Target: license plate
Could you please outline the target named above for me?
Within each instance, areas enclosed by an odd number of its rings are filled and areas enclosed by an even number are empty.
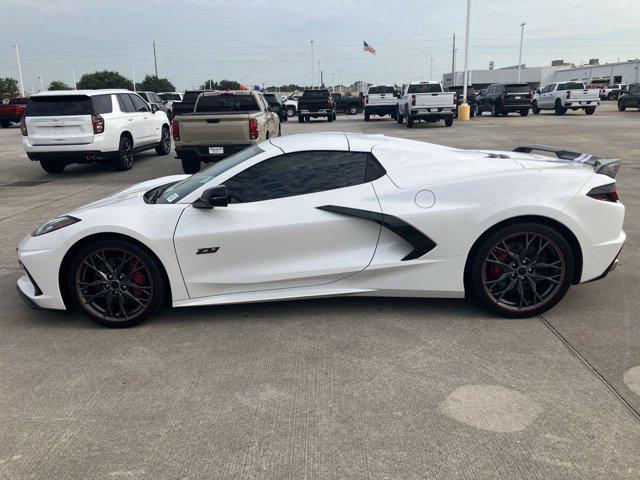
[[[214,155],[219,155],[224,154],[224,148],[222,147],[209,147],[208,150],[209,154]]]
[[[516,96],[514,97],[516,100],[520,100],[521,98],[521,96]]]
[[[433,112],[438,112],[438,108],[431,108],[430,111]]]

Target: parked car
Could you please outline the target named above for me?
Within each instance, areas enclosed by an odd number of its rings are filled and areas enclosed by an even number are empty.
[[[175,101],[172,105],[172,109],[173,117],[185,113],[190,113],[194,111],[194,108],[197,97],[206,90],[192,90],[185,92],[181,101]]]
[[[6,128],[10,127],[12,123],[19,123],[25,111],[26,105],[28,102],[28,98],[22,97],[14,97],[9,99],[7,103],[0,104],[0,128]]]
[[[312,118],[326,117],[329,123],[336,119],[336,114],[335,105],[330,93],[327,89],[306,89],[298,101],[298,122],[308,121]]]
[[[397,105],[399,94],[393,85],[377,85],[373,86],[370,86],[365,97],[364,104],[364,120],[369,122],[371,115],[383,116],[390,115],[392,119],[396,119]]]
[[[298,107],[298,100],[302,93],[299,91],[295,91],[284,99],[284,103],[287,116],[290,118],[297,115]]]
[[[477,110],[477,102],[475,89],[471,86],[467,86],[467,103],[470,108],[470,117],[473,118]],[[458,107],[462,104],[463,100],[463,95],[464,85],[458,86],[451,86],[446,90],[456,93],[456,106],[455,113],[456,119],[458,116]]]
[[[155,105],[157,108],[165,113],[170,121],[172,120],[173,114],[172,110],[167,104],[157,93],[149,91],[137,91],[136,93],[140,95],[145,101],[151,105]]]
[[[601,100],[615,100],[625,91],[628,86],[627,84],[609,84],[600,89],[599,94]]]
[[[581,109],[588,115],[594,114],[599,103],[599,89],[587,89],[582,82],[555,82],[547,85],[542,89],[537,90],[533,98],[532,105],[532,110],[534,114],[539,114],[541,110],[554,110],[556,115],[563,115],[570,109],[575,111]]]
[[[528,84],[511,83],[513,84],[493,84],[486,88],[483,94],[477,104],[477,112],[479,116],[488,111],[495,117],[501,115],[505,116],[513,112],[517,112],[522,116],[527,116],[531,107],[531,92]]]
[[[640,83],[634,83],[629,85],[627,91],[622,94],[618,99],[617,103],[619,111],[624,111],[628,108],[638,108],[640,111]]]
[[[336,112],[342,112],[350,115],[354,115],[363,111],[363,101],[362,97],[358,96],[344,95],[338,92],[330,93],[334,103]]]
[[[423,81],[419,82],[411,82],[405,86],[402,96],[397,101],[397,123],[402,124],[406,116],[407,128],[412,128],[415,121],[422,120],[428,122],[436,122],[440,120],[444,120],[445,126],[449,127],[453,125],[454,112],[456,107],[455,98],[455,93],[451,92],[445,92],[439,82],[433,81]]]
[[[525,146],[504,152],[469,150],[377,135],[321,133],[280,137],[252,146],[192,176],[176,175],[147,181],[43,223],[21,241],[16,255],[25,274],[16,281],[19,293],[29,305],[56,310],[76,309],[109,328],[136,325],[151,317],[165,304],[184,307],[349,295],[463,298],[474,295],[489,311],[512,318],[537,316],[557,305],[572,285],[601,279],[614,269],[626,236],[622,228],[626,209],[618,200],[615,177],[620,161],[543,146]],[[530,153],[535,147],[555,157]],[[597,302],[610,301],[603,294]]]
[[[157,94],[165,103],[169,108],[172,108],[173,103],[182,101],[183,95],[182,93],[176,92],[161,92]]]
[[[126,90],[86,90],[46,91],[31,96],[21,123],[24,148],[30,160],[39,162],[47,173],[61,173],[69,164],[102,161],[111,163],[117,170],[128,170],[133,167],[134,153],[155,148],[157,155],[169,155],[171,148],[170,123],[165,113],[157,109],[156,105],[150,106],[137,94]]]
[[[281,122],[287,122],[288,118],[283,99],[279,93],[263,92],[263,95],[267,102],[269,106],[279,117]]]
[[[191,174],[200,170],[202,162],[213,162],[238,152],[261,141],[280,136],[281,129],[278,115],[269,109],[267,102],[259,91],[236,90],[234,91],[207,91],[198,96],[193,112],[176,116],[172,124],[172,130],[175,143],[176,157],[181,160],[184,172]]]

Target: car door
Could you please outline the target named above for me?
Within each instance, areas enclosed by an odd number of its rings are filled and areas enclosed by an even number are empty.
[[[553,92],[556,87],[555,85],[547,85],[542,91],[540,97],[540,105],[538,105],[542,108],[547,108],[554,103],[551,99],[554,95]]]
[[[140,127],[139,132],[140,130],[141,138],[140,143],[143,144],[158,143],[160,136],[160,131],[157,124],[154,120],[152,111],[148,103],[137,94],[129,93],[128,95],[130,96],[136,109],[138,117],[137,117]]]
[[[137,111],[132,99],[127,93],[118,93],[117,96],[118,103],[123,116],[122,127],[122,131],[127,131],[132,134],[134,147],[136,147],[143,142],[143,138],[142,125],[140,121],[140,115]]]
[[[380,206],[371,183],[366,176],[367,165],[374,161],[369,154],[339,151],[309,151],[276,155],[252,166],[222,182],[227,186],[231,201],[228,206],[210,209],[186,208],[177,226],[174,239],[177,257],[190,297],[196,298],[214,295],[328,284],[363,270],[371,262],[382,227],[372,221],[322,210],[318,208],[331,205],[356,209],[381,214]]]

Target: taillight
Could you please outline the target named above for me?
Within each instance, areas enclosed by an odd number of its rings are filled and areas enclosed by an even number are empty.
[[[104,132],[104,126],[105,126],[103,117],[102,116],[93,114],[91,118],[92,121],[93,131],[94,134],[100,134]]]
[[[253,140],[258,139],[259,135],[258,124],[256,119],[250,119],[249,122],[249,131],[250,139]]]
[[[21,132],[23,136],[28,136],[28,132],[25,121],[25,117],[23,116],[20,121],[20,126]]]
[[[411,98],[411,105],[414,106],[416,105],[416,95],[412,95]]]
[[[364,99],[364,104],[368,104],[368,96],[365,96]]]
[[[179,124],[178,122],[174,120],[172,123],[172,134],[175,141],[180,141],[180,131]]]
[[[326,103],[326,107],[329,108],[333,107],[332,106],[332,101],[331,99],[327,99]]]
[[[613,183],[605,185],[599,186],[594,188],[587,193],[587,197],[588,196],[597,200],[607,201],[612,202],[618,202],[619,198],[617,192],[616,185],[617,184]]]

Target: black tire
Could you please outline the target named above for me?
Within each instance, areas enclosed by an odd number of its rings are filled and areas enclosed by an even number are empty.
[[[414,124],[414,118],[409,115],[407,115],[407,122],[406,124],[407,128],[413,128]]]
[[[190,156],[191,157],[182,158],[181,161],[184,173],[187,174],[194,174],[200,171],[201,165],[201,161],[198,157]]]
[[[532,104],[532,112],[534,115],[538,115],[540,113],[540,109],[538,106],[537,101],[534,101]]]
[[[128,136],[124,135],[120,138],[120,143],[118,152],[112,162],[115,169],[119,171],[125,171],[130,170],[133,166],[133,146],[131,140]]]
[[[292,107],[288,107],[286,110],[286,116],[290,118],[296,115],[296,110]]]
[[[529,112],[529,110],[527,109],[521,109],[519,112],[520,116],[524,117],[528,116]]]
[[[556,102],[554,108],[555,115],[560,115],[558,116],[564,115],[567,111],[568,110],[564,107],[562,105],[560,101],[561,100],[556,100]]]
[[[454,120],[453,115],[452,115],[445,118],[445,126],[447,127],[451,127],[453,124]]]
[[[67,290],[71,295],[76,306],[91,319],[104,326],[117,328],[134,326],[141,323],[159,310],[163,303],[167,286],[164,274],[158,260],[145,249],[133,243],[118,239],[103,239],[83,247],[73,256],[66,280]]]
[[[596,107],[586,107],[585,110],[584,109],[586,115],[593,115],[595,113],[596,109]]]
[[[330,114],[327,118],[327,121],[330,123],[334,121],[334,116]]]
[[[474,118],[475,114],[475,110],[474,109],[470,109],[470,118]],[[457,115],[456,113],[456,117],[457,119]]]
[[[608,92],[610,93],[607,96],[607,100],[614,100],[616,99],[616,95],[612,92]]]
[[[365,109],[364,114],[364,120],[365,122],[369,122],[370,120],[370,116],[369,111],[368,113]]]
[[[11,126],[11,122],[9,121],[0,121],[0,127],[3,128],[9,128]]]
[[[529,317],[541,314],[554,306],[563,298],[570,286],[574,275],[575,263],[572,251],[564,237],[551,227],[537,223],[519,223],[502,228],[486,237],[475,251],[475,257],[471,259],[470,282],[476,297],[490,310],[500,315],[515,318]],[[525,252],[524,247],[527,241],[531,242]],[[517,306],[515,296],[520,296]],[[538,250],[546,243],[541,252]],[[530,302],[526,300],[528,295]]]
[[[356,115],[358,111],[356,106],[351,106],[348,111],[349,114],[352,115]]]
[[[396,121],[398,124],[402,124],[404,120],[404,118],[402,114],[400,113],[399,109],[397,109],[396,114]]]
[[[501,113],[498,106],[497,106],[495,102],[492,104],[491,111],[491,115],[494,117],[498,117],[500,114]]]
[[[478,108],[477,112],[477,116],[482,116],[483,112],[482,110]]]
[[[624,112],[626,110],[626,106],[622,103],[619,100],[618,103],[618,111]]]
[[[161,140],[159,144],[155,148],[157,155],[161,156],[165,156],[169,154],[171,150],[171,137],[170,132],[168,126],[163,126],[162,129]]]
[[[281,132],[282,126],[280,123],[278,127],[278,132],[277,136],[279,137],[283,134]]]
[[[305,122],[310,122],[311,118],[310,116],[305,116],[304,119]]]
[[[303,123],[304,121],[304,117],[302,116],[298,116],[298,121],[299,123]]]
[[[46,158],[40,159],[40,164],[44,171],[51,174],[55,174],[62,173],[67,165],[63,161],[59,160],[52,159]]]

